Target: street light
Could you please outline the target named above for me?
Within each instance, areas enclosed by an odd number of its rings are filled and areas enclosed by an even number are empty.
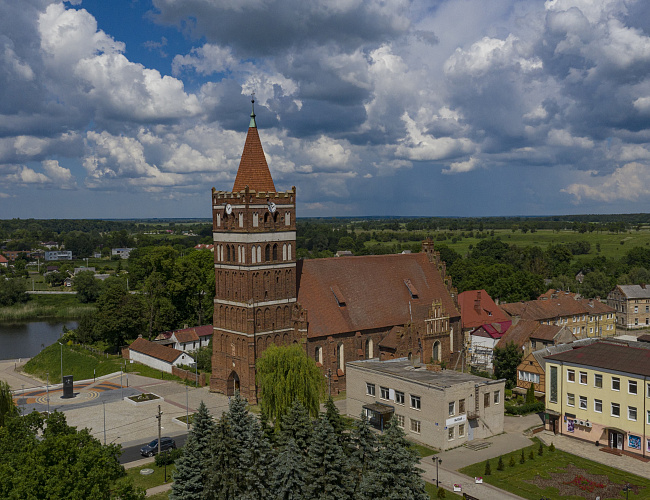
[[[59,341],[58,343],[61,347],[61,381],[63,384],[63,360],[62,353],[63,343],[62,345]]]
[[[629,483],[626,483],[626,485],[623,489],[626,493],[626,500],[629,499],[629,492],[631,489],[631,487]]]
[[[434,460],[436,464],[436,486],[439,487],[439,474],[438,467],[442,462],[442,460],[441,459],[434,456]]]
[[[50,403],[49,396],[49,372],[46,372],[47,378],[47,384],[46,388],[47,396],[47,409],[48,417],[50,412],[49,401]]]

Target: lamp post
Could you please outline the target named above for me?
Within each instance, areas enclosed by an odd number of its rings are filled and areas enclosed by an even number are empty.
[[[188,431],[190,429],[189,416],[189,412],[188,393],[188,385],[186,385],[186,419],[187,427]]]
[[[63,344],[62,344],[59,342],[58,342],[61,347],[61,383],[63,383],[63,361],[62,352]]]
[[[629,492],[631,488],[629,483],[626,483],[625,488],[624,486],[623,491],[625,491],[626,495],[626,500],[630,499],[629,498]]]
[[[50,403],[49,396],[49,372],[46,372],[47,378],[46,393],[47,391],[47,409],[48,417],[50,412],[49,401]]]
[[[438,467],[442,462],[441,458],[435,457],[434,456],[434,460],[436,464],[436,486],[439,487],[439,474]]]
[[[103,427],[104,441],[104,445],[106,445],[106,427],[105,408],[105,401],[102,401],[103,407]]]

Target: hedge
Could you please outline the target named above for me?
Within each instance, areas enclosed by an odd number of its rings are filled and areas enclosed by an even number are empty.
[[[505,409],[506,413],[514,415],[522,415],[532,413],[537,413],[545,410],[545,402],[536,402],[534,403],[530,403],[519,405],[514,405],[507,403],[505,405]]]

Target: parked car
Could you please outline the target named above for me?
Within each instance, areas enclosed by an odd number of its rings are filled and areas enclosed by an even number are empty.
[[[154,440],[147,444],[142,447],[140,451],[141,455],[150,457],[158,453],[158,439],[154,439]],[[176,449],[176,445],[174,440],[170,437],[161,437],[161,445],[160,447],[162,452],[167,451],[172,449]]]

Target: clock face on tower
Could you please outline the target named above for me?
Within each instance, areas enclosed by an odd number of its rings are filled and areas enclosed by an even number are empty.
[[[268,204],[268,208],[269,212],[274,213],[275,213],[276,209],[276,204],[273,202],[269,202]]]
[[[230,204],[226,204],[225,209],[226,214],[229,215],[232,213],[232,206]]]

